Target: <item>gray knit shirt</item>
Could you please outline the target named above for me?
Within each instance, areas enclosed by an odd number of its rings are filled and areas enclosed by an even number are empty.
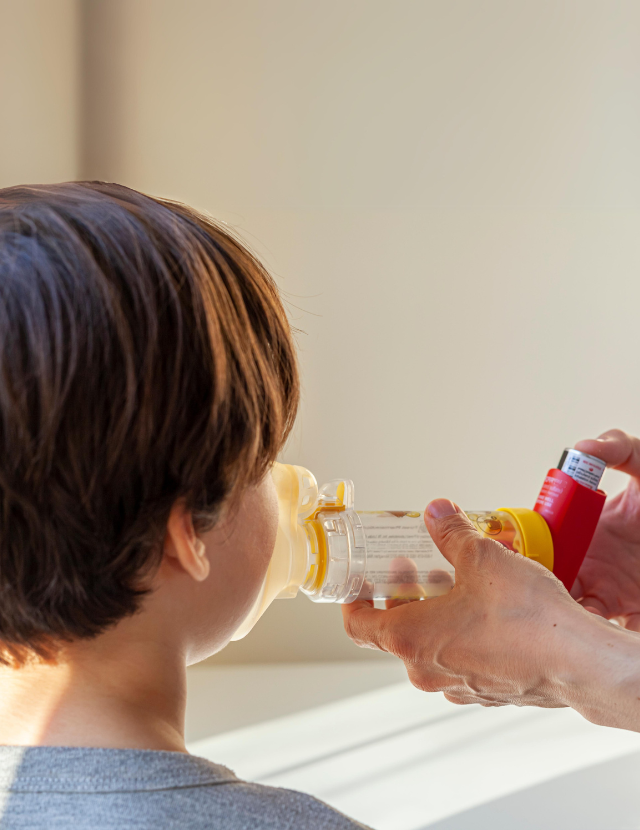
[[[4,830],[42,828],[49,830],[112,830],[126,828],[177,828],[195,830],[317,830],[362,830],[363,826],[309,795],[285,789],[262,786],[241,781],[228,769],[201,758],[175,752],[118,749],[0,746],[0,828]]]

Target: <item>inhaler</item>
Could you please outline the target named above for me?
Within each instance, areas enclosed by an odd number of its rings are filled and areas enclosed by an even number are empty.
[[[274,552],[258,598],[232,639],[237,641],[247,635],[275,598],[294,598],[300,590],[315,602],[349,603],[357,599],[425,599],[444,595],[454,587],[455,571],[430,538],[421,512],[401,511],[357,511],[354,506],[354,486],[350,480],[337,479],[319,487],[311,471],[299,466],[275,463],[272,474],[278,495],[279,521]],[[599,459],[571,449],[565,450],[557,469],[549,470],[534,509],[504,507],[494,511],[470,511],[466,514],[479,532],[515,552],[535,560],[554,573],[570,590],[592,538],[607,495],[597,487],[607,465]]]

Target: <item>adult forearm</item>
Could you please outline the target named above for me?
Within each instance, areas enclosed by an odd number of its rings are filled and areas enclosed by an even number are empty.
[[[566,649],[561,658],[563,669],[557,673],[561,699],[593,723],[640,732],[640,635],[621,628],[601,618],[593,617],[587,625],[582,619],[574,632],[567,632]]]

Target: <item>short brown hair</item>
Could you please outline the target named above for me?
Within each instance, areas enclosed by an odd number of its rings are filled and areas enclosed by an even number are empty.
[[[95,636],[120,619],[135,612],[145,591],[140,576],[159,561],[169,511],[176,500],[184,497],[200,528],[213,525],[221,505],[261,478],[276,457],[295,419],[299,394],[296,356],[290,328],[275,284],[259,261],[223,226],[181,204],[155,199],[116,184],[84,182],[11,188],[0,190],[0,662],[20,662],[28,653],[48,657],[60,642]]]

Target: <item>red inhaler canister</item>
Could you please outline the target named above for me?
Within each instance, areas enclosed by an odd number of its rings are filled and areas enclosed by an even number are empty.
[[[543,516],[551,532],[554,548],[554,573],[567,589],[571,589],[589,547],[606,500],[606,494],[597,488],[606,466],[601,460],[575,450],[565,450],[558,468],[549,470],[533,510]]]

